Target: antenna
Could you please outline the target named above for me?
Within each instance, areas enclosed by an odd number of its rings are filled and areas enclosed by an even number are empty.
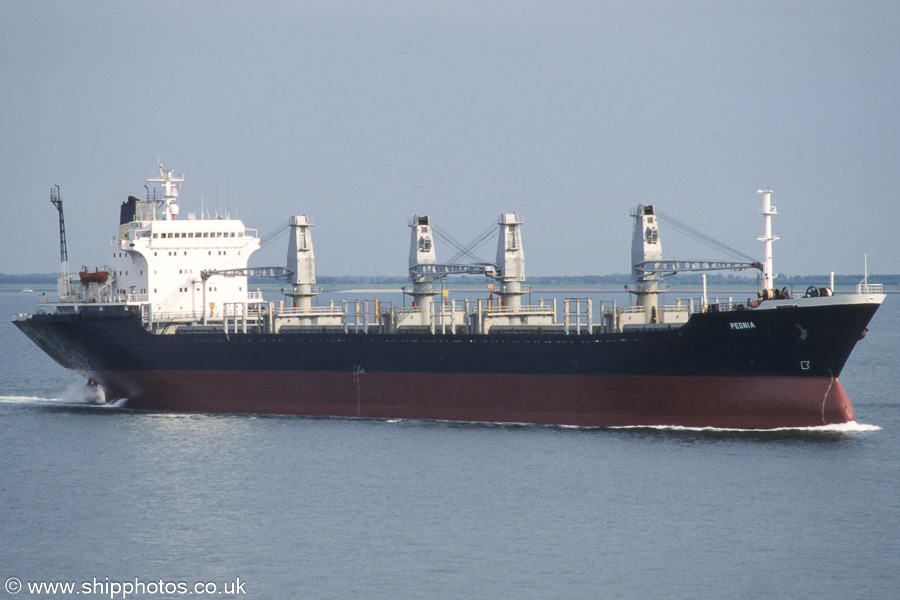
[[[162,183],[164,191],[164,219],[169,220],[174,219],[179,212],[179,206],[176,204],[180,185],[184,180],[184,174],[177,177],[173,175],[173,171],[164,169],[158,158],[159,176],[148,178],[146,183]]]

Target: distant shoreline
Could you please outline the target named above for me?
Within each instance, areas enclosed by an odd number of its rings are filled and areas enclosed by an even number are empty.
[[[364,294],[382,294],[401,293],[401,288],[410,286],[408,282],[376,284],[363,282],[357,283],[318,283],[323,293]],[[596,294],[627,292],[623,284],[575,285],[536,283],[532,285],[531,294],[548,293]],[[0,293],[32,293],[37,294],[54,292],[58,289],[55,281],[51,284],[38,281],[20,281],[14,283],[0,282]],[[707,295],[723,294],[754,295],[758,290],[757,286],[749,284],[741,285],[733,283],[707,284]],[[485,285],[479,285],[468,282],[456,284],[450,279],[444,286],[453,292],[487,293]],[[663,293],[676,294],[700,293],[702,286],[698,284],[676,283]],[[250,287],[268,292],[278,292],[285,286],[281,283],[257,283],[251,282]],[[856,284],[836,284],[836,293],[846,293],[855,291]],[[900,294],[900,285],[885,283],[883,293],[888,294]],[[810,284],[804,283],[794,285],[786,284],[777,287],[787,287],[796,293],[803,292]],[[870,283],[881,283],[880,278],[872,277]],[[827,285],[827,278],[818,285]]]

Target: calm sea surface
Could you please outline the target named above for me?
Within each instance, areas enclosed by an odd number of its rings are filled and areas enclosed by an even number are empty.
[[[78,592],[42,595],[65,598],[310,598],[897,598],[900,580],[900,296],[889,296],[840,378],[855,404],[858,425],[825,431],[727,432],[472,425],[422,422],[142,412],[83,404],[79,378],[53,363],[9,323],[15,313],[33,311],[37,294],[1,293],[0,300],[0,581],[6,582],[0,598],[37,598],[36,582],[72,582]]]

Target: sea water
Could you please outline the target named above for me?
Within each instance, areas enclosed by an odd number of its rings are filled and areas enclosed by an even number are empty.
[[[0,299],[0,447],[0,597],[159,598],[215,597],[222,598],[896,598],[900,563],[900,374],[900,296],[889,296],[840,377],[856,408],[857,424],[802,430],[736,431],[653,428],[588,429],[567,427],[148,412],[91,403],[81,379],[53,363],[9,322],[13,314],[34,310],[35,294],[2,293]],[[70,592],[45,593],[49,584],[68,584]]]

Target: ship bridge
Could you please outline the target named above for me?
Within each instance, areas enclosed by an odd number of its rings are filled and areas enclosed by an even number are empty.
[[[91,303],[115,303],[133,307],[160,320],[193,320],[195,315],[220,319],[229,305],[262,300],[262,294],[249,290],[246,276],[229,277],[221,276],[202,278],[203,272],[219,272],[246,268],[248,260],[260,245],[256,230],[245,227],[242,221],[225,215],[207,219],[190,212],[182,219],[177,201],[184,175],[178,176],[158,163],[159,175],[147,179],[147,200],[141,200],[131,195],[121,205],[118,235],[112,242],[108,267],[94,269],[96,273],[106,273],[105,279],[91,274],[78,276],[83,284],[71,286],[71,292],[60,301]],[[161,184],[163,190],[150,189],[150,184]]]

